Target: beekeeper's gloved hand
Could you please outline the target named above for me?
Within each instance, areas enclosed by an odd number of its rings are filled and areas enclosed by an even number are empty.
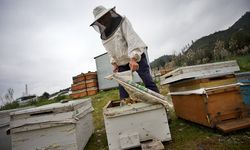
[[[116,63],[112,63],[113,71],[114,73],[118,72],[118,65]]]
[[[135,58],[131,58],[130,62],[129,63],[130,68],[132,72],[133,72],[139,69],[139,65],[136,60]]]

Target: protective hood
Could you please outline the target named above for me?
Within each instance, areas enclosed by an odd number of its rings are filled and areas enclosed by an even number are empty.
[[[108,17],[109,22],[108,20],[107,24],[101,24],[98,20],[93,23],[92,26],[99,34],[100,32],[100,36],[102,40],[107,40],[117,29],[120,25],[123,19],[123,17],[122,17],[112,9],[107,13],[110,13],[110,15],[108,15],[109,19]],[[101,19],[100,17],[99,21]]]

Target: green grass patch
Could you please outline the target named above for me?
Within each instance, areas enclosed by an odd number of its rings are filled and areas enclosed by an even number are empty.
[[[1,106],[0,111],[4,110],[15,109],[20,107],[19,103],[16,101],[12,102],[11,102],[4,104],[6,105]]]
[[[94,134],[93,134],[85,148],[85,150],[108,150],[108,145],[106,135],[104,122],[103,115],[103,107],[110,101],[119,99],[119,94],[117,89],[113,89],[113,90],[106,91],[102,91],[100,92],[96,95],[91,97],[92,99],[92,104],[95,110],[94,110],[93,114],[95,130]]]
[[[172,140],[168,142],[164,142],[165,149],[174,150],[207,150],[212,150],[216,149],[225,150],[233,149],[238,150],[246,150],[250,149],[250,129],[245,129],[235,132],[228,134],[224,134],[215,129],[213,129],[181,119],[177,118],[175,114],[174,110],[170,110],[171,122],[169,125],[172,138]],[[92,104],[94,108],[93,116],[94,120],[94,125],[95,129],[93,134],[86,145],[85,150],[108,150],[108,146],[103,116],[103,107],[110,101],[119,99],[119,93],[117,88],[112,90],[99,92],[97,95],[91,96],[92,100]],[[41,99],[31,105],[40,106],[56,102],[69,97],[59,97],[53,100]],[[165,87],[161,87],[160,90],[164,96],[168,93]],[[245,62],[247,58],[239,58],[244,60]],[[242,62],[242,60],[239,61]]]
[[[168,142],[164,142],[165,149],[176,150],[181,150],[185,149],[198,150],[196,149],[207,150],[221,149],[223,150],[234,149],[238,150],[243,149],[250,149],[250,129],[246,129],[242,130],[226,135],[223,134],[217,130],[209,128],[204,126],[180,119],[175,116],[174,110],[170,110],[170,115],[172,120],[170,124],[170,128],[172,140]],[[92,104],[95,110],[93,113],[94,121],[95,131],[85,148],[85,150],[108,150],[108,146],[103,117],[103,107],[111,100],[115,100],[119,98],[118,91],[116,88],[115,90],[103,91],[92,97]],[[161,89],[165,96],[168,91]],[[137,148],[138,150],[141,148]]]
[[[243,72],[250,71],[250,54],[243,56],[238,56],[235,58],[237,61],[240,67],[240,70]]]

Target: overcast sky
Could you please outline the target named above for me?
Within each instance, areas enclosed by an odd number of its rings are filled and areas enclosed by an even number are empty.
[[[105,52],[98,34],[89,26],[92,22],[94,18],[92,12],[95,6],[102,5],[108,8],[116,6],[116,11],[130,20],[135,30],[141,37],[149,47],[149,59],[151,61],[165,54],[171,54],[175,51],[179,51],[185,45],[202,37],[220,30],[225,30],[241,17],[245,12],[250,10],[250,0],[145,0],[87,0],[0,0],[0,96],[4,96],[8,88],[13,88],[15,98],[21,97],[27,83],[30,93],[40,95],[45,91],[51,93],[69,87],[72,82],[72,77],[82,72],[92,71],[96,71],[96,69],[94,57]]]

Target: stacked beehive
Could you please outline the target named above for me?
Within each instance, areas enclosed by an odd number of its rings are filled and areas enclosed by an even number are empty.
[[[227,61],[229,62],[224,62],[200,65],[183,67],[177,69],[161,77],[161,85],[167,84],[169,88],[170,93],[173,102],[176,115],[181,118],[188,120],[210,127],[216,127],[224,132],[228,132],[250,126],[250,119],[246,115],[246,105],[244,105],[240,91],[240,87],[237,81],[234,73],[239,71],[239,67],[236,61]]]
[[[95,72],[89,72],[85,74],[86,80],[86,85],[87,95],[93,95],[97,94],[98,90],[97,75],[97,73]]]
[[[75,99],[90,95],[95,95],[98,91],[97,75],[96,72],[89,72],[85,74],[83,73],[82,73],[78,75],[73,77],[73,85],[72,83],[71,88],[72,92],[71,97]]]
[[[75,99],[75,98],[79,98],[82,97],[87,96],[86,83],[86,81],[84,73],[82,73],[78,75],[73,77],[73,85],[72,83],[71,88],[72,92],[71,97]]]

